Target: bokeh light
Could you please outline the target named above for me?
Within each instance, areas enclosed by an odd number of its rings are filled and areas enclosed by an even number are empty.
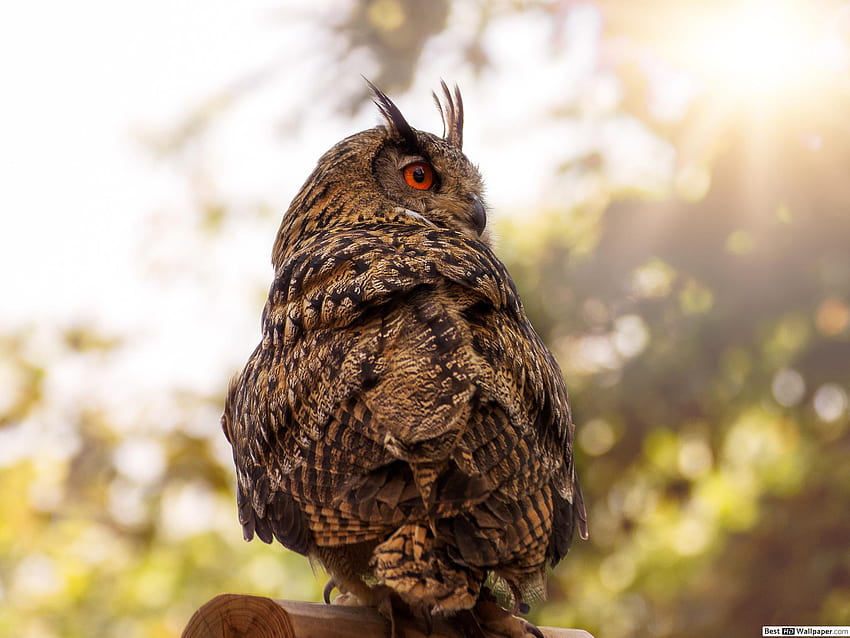
[[[815,2],[800,0],[740,0],[732,2],[704,3],[700,10],[691,13],[671,31],[678,57],[709,84],[712,94],[734,107],[756,109],[781,110],[787,100],[810,99],[822,89],[829,77],[847,71],[849,52],[841,31],[842,14],[837,9],[832,12],[826,11]]]

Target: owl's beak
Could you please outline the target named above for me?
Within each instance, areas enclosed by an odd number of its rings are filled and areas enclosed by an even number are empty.
[[[479,197],[475,195],[470,195],[471,205],[470,210],[471,216],[471,220],[476,231],[480,236],[483,232],[487,221],[486,210]]]

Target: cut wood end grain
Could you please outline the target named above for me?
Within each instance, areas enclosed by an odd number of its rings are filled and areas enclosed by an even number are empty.
[[[234,594],[222,594],[212,599],[197,610],[183,631],[182,638],[373,638],[389,636],[390,630],[388,621],[373,608],[341,606],[280,600],[257,596]],[[546,638],[593,638],[587,631],[575,629],[540,627]],[[462,638],[456,631],[441,620],[437,620],[430,638]],[[403,622],[401,627],[406,638],[429,638],[421,629],[412,624]]]

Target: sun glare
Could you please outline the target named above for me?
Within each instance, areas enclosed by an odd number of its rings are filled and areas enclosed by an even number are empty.
[[[847,43],[835,29],[834,18],[817,11],[817,4],[808,0],[743,0],[735,4],[718,3],[715,10],[695,18],[689,27],[679,32],[679,48],[684,62],[701,76],[711,90],[725,101],[757,105],[769,102],[812,97],[815,91],[837,73],[846,72],[848,56]]]

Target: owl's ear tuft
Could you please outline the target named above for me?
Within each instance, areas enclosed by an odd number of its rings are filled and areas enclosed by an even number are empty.
[[[392,135],[402,139],[410,148],[417,148],[419,144],[416,135],[396,105],[376,86],[364,76],[364,79],[375,96],[374,102],[385,119],[388,127]]]
[[[456,84],[454,88],[454,96],[451,92],[445,82],[441,80],[441,85],[443,92],[443,103],[436,93],[432,93],[434,100],[443,122],[443,137],[446,141],[462,150],[464,116],[462,99],[460,91]]]

